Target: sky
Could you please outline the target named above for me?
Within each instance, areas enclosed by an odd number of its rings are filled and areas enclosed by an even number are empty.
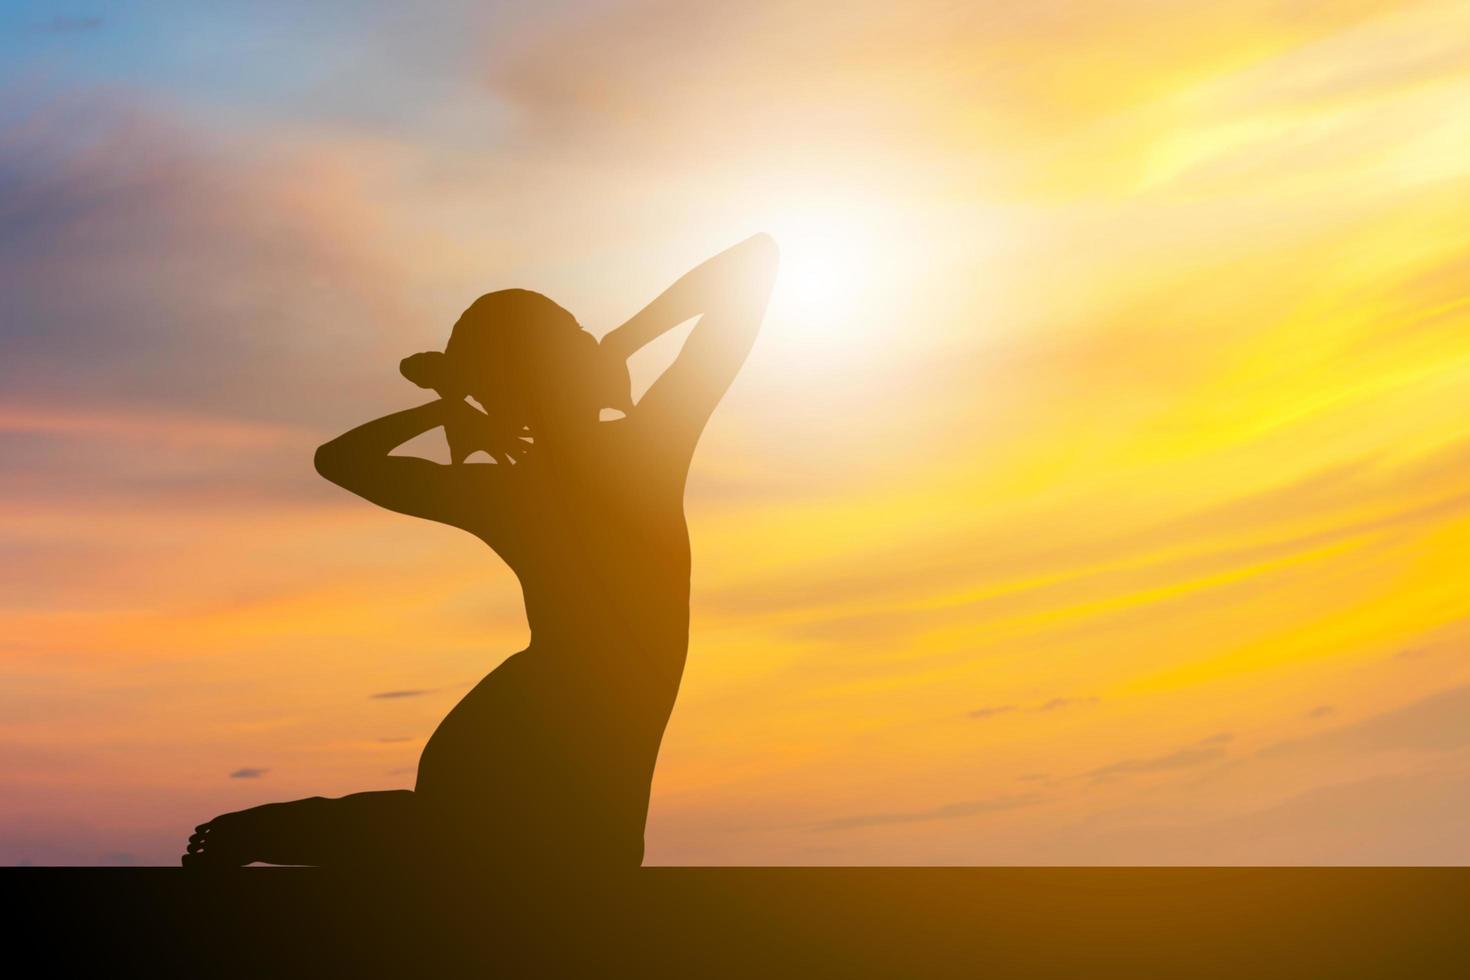
[[[484,546],[456,531],[376,510],[315,476],[313,448],[356,423],[418,401],[395,367],[405,354],[441,346],[459,312],[481,293],[514,285],[546,292],[601,335],[701,259],[759,230],[777,237],[784,261],[762,337],[704,436],[686,496],[694,559],[690,656],[655,778],[645,860],[651,864],[1462,864],[1470,862],[1470,431],[1470,2],[1317,2],[701,3],[559,0],[542,3],[8,3],[0,18],[0,864],[174,864],[191,827],[217,813],[275,800],[410,786],[422,744],[459,696],[528,638],[515,578]],[[675,354],[675,336],[634,363],[641,387]]]

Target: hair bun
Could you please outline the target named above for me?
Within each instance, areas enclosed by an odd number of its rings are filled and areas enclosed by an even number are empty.
[[[445,386],[449,379],[449,365],[445,354],[440,351],[427,351],[411,355],[400,362],[400,373],[408,380],[422,388],[436,390]]]

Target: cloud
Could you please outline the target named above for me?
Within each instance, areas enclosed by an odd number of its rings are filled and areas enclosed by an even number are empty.
[[[1258,61],[1263,35],[1277,42],[1315,38],[1361,15],[1360,5],[1318,5],[1311,14],[1283,17],[1273,3],[1234,5],[1228,15],[1201,15],[1143,0],[1092,6],[1026,5],[853,2],[834,9],[784,0],[754,0],[713,18],[700,6],[656,0],[591,8],[579,16],[550,18],[519,45],[491,61],[486,79],[498,97],[516,106],[522,138],[571,150],[595,147],[600,161],[617,152],[656,154],[665,166],[760,152],[746,137],[746,126],[757,124],[772,147],[861,143],[857,133],[882,129],[890,146],[958,156],[975,150],[974,132],[985,132],[988,147],[1013,132],[1051,163],[1056,141],[1176,94],[1216,70]],[[820,38],[821,58],[811,57],[812,38]],[[994,184],[996,163],[988,160],[987,176]],[[1103,71],[1097,52],[1107,52]]]
[[[1193,511],[1179,519],[1163,522],[1151,529],[1151,535],[1166,539],[1182,534],[1193,536],[1228,528],[1293,527],[1303,517],[1349,506],[1361,497],[1363,491],[1382,479],[1382,471],[1377,468],[1377,457],[1365,456],[1329,464],[1269,487]]]
[[[1045,798],[1036,794],[1004,796],[981,800],[948,804],[930,809],[866,814],[827,821],[813,826],[815,831],[835,831],[862,827],[955,819],[987,813],[1014,809],[1037,804]]]
[[[1040,841],[1030,859],[1043,862],[1129,864],[1460,864],[1470,860],[1470,837],[1464,833],[1462,816],[1470,796],[1470,684],[1432,694],[1395,709],[1303,737],[1274,743],[1222,763],[1211,773],[1235,780],[1231,789],[1212,779],[1210,791],[1190,808],[1202,815],[1197,822],[1169,822],[1160,808],[1139,799],[1111,813],[1053,833],[1050,840]],[[1224,753],[1208,739],[1166,755],[1128,760],[1102,768],[1103,778],[1136,772],[1186,770],[1220,761]],[[1382,754],[1394,771],[1371,773],[1371,756]]]
[[[1336,707],[1330,704],[1324,704],[1315,707],[1305,713],[1303,717],[1310,720],[1320,720],[1331,716],[1336,713]]]
[[[1440,692],[1397,709],[1321,733],[1267,745],[1256,754],[1258,758],[1335,755],[1352,757],[1370,753],[1393,751],[1432,753],[1448,752],[1470,746],[1470,684]]]
[[[377,741],[381,743],[401,743],[415,740],[415,736],[396,736],[394,737],[380,737]],[[374,695],[374,697],[380,697],[385,695]],[[387,692],[391,694],[393,692]]]
[[[233,159],[178,122],[112,96],[77,105],[39,95],[21,107],[22,123],[0,127],[0,282],[8,301],[0,333],[8,351],[0,370],[6,402],[63,413],[125,409],[154,415],[302,422],[320,400],[312,398],[324,376],[352,388],[383,367],[369,358],[395,308],[392,285],[400,279],[359,245],[369,205],[333,188],[306,158],[295,174]]]
[[[1461,619],[1421,634],[1413,644],[1394,653],[1392,659],[1404,661],[1419,661],[1445,654],[1456,654],[1463,655],[1470,651],[1470,619]]]
[[[402,689],[400,690],[393,690],[375,693],[369,696],[373,699],[396,699],[417,697],[433,693],[436,689]]]
[[[1464,814],[1470,807],[1470,776],[1460,771],[1393,774],[1339,782],[1297,793],[1277,803],[1194,823],[1161,821],[1154,812],[1136,811],[1126,817],[1123,825],[1099,829],[1085,825],[1062,830],[1028,854],[1029,860],[1045,863],[1204,865],[1436,865],[1470,864],[1470,837],[1464,830]]]
[[[833,616],[799,622],[784,630],[785,635],[797,641],[832,644],[846,649],[903,643],[911,640],[933,617],[909,610],[901,609],[845,616]]]
[[[1117,524],[1068,530],[1063,537],[1050,528],[1056,515],[1044,514],[1036,522],[998,528],[982,521],[969,531],[946,530],[941,538],[885,544],[868,562],[856,562],[845,553],[828,564],[804,564],[788,570],[773,589],[770,578],[735,584],[700,597],[702,607],[732,617],[810,609],[810,621],[787,630],[806,637],[859,638],[875,626],[888,639],[974,617],[996,617],[1230,569],[1356,537],[1428,525],[1470,510],[1470,439],[1463,439],[1395,466],[1368,454],[1323,465],[1265,488],[1124,529]],[[980,591],[982,597],[931,609],[934,596]],[[927,603],[922,611],[909,608],[909,602]],[[1425,486],[1440,492],[1425,500]]]
[[[1275,58],[1239,75],[1224,93],[1220,109],[1277,112],[1325,106],[1340,111],[1357,103],[1372,103],[1457,73],[1470,55],[1470,41],[1457,31],[1441,29],[1461,24],[1463,14],[1452,5],[1421,4],[1413,13],[1369,24]]]
[[[261,777],[270,771],[268,768],[252,768],[248,767],[237,769],[229,774],[229,778],[236,779],[256,779]]]
[[[93,32],[99,30],[104,25],[104,20],[101,16],[93,15],[76,15],[58,14],[38,25],[38,30],[46,33],[59,34],[76,34]]]
[[[982,707],[968,712],[966,716],[976,719],[984,719],[1007,713],[1022,711],[1037,713],[1047,713],[1071,707],[1090,705],[1099,703],[1101,699],[1095,696],[1083,696],[1081,697],[1056,697],[1028,706],[1020,706],[1012,704]]]
[[[180,508],[273,504],[334,499],[309,466],[313,446],[342,425],[354,395],[391,390],[397,320],[402,271],[385,268],[367,249],[360,221],[370,208],[302,160],[296,174],[232,158],[180,123],[111,95],[71,101],[36,94],[19,106],[0,99],[0,293],[6,297],[0,332],[0,498],[13,505],[96,509],[98,473],[106,473],[107,505]],[[317,397],[328,378],[334,399]]]
[[[1234,737],[1229,733],[1221,733],[1203,739],[1192,745],[1160,755],[1125,759],[1082,773],[1097,781],[1124,775],[1167,772],[1194,768],[1221,760],[1227,755],[1223,745]]]
[[[1048,700],[1030,709],[1037,712],[1049,712],[1068,707],[1096,704],[1100,702],[1100,698],[1095,696],[1085,696],[1083,697],[1056,697]]]
[[[1038,713],[1047,713],[1071,707],[1084,706],[1100,703],[1101,699],[1095,696],[1083,696],[1079,697],[1056,697],[1028,706],[1009,704],[983,707],[967,712],[968,717],[976,719],[984,719],[1003,714],[1019,711]]]

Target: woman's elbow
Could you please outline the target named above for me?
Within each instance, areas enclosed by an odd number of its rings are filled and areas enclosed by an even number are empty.
[[[744,295],[747,290],[755,289],[765,291],[774,282],[779,261],[779,248],[774,238],[767,233],[760,233],[745,240],[733,248],[730,253],[729,276],[726,281],[726,288],[736,290],[736,295]]]
[[[744,241],[741,246],[748,264],[752,271],[761,275],[773,275],[779,262],[779,247],[775,239],[769,234],[761,232]]]
[[[339,484],[343,481],[346,469],[346,458],[341,448],[334,440],[324,444],[317,449],[314,455],[314,466],[317,473],[331,482]]]

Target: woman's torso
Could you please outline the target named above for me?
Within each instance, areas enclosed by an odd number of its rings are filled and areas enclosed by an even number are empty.
[[[419,795],[490,821],[524,848],[526,835],[563,843],[571,834],[597,851],[641,852],[642,828],[657,750],[678,689],[688,641],[689,543],[682,505],[683,475],[658,467],[615,424],[599,426],[608,433],[575,457],[532,454],[511,468],[492,502],[499,514],[476,533],[509,564],[522,584],[532,637],[530,647],[508,659],[475,687],[447,716],[426,746],[419,767]]]

